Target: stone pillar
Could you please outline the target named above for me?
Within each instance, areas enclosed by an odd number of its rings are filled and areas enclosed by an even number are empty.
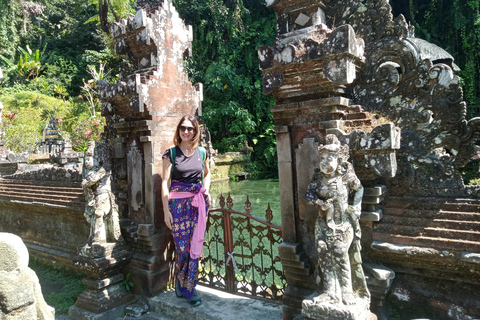
[[[316,280],[320,275],[318,270],[313,227],[318,213],[318,209],[307,206],[304,198],[307,187],[312,178],[314,168],[318,168],[318,156],[316,150],[319,143],[323,143],[327,133],[334,133],[343,144],[348,144],[352,153],[352,157],[364,166],[368,164],[360,178],[370,179],[379,175],[390,176],[395,174],[396,166],[394,149],[398,149],[399,133],[391,124],[382,138],[381,134],[363,135],[357,132],[359,127],[372,129],[376,124],[375,119],[360,107],[352,104],[348,90],[357,78],[357,72],[365,63],[363,39],[356,35],[352,26],[345,24],[329,29],[325,13],[329,6],[322,1],[299,0],[295,1],[267,1],[267,5],[276,9],[278,37],[273,47],[262,46],[258,48],[259,64],[263,74],[263,92],[274,96],[277,104],[271,108],[276,126],[282,213],[284,241],[278,248],[287,280],[287,286],[283,301],[284,319],[291,319],[301,313],[303,300],[317,289]],[[384,158],[382,164],[389,163],[384,172],[373,172],[378,167],[369,165],[380,158]],[[363,150],[373,150],[372,141],[383,144],[373,155]],[[368,218],[373,221],[375,212],[374,207]],[[362,144],[362,138],[368,140],[368,144]],[[344,133],[347,128],[352,133]]]
[[[258,51],[260,66],[263,73],[263,94],[273,94],[277,103],[272,109],[276,127],[280,185],[283,234],[284,241],[278,248],[287,280],[287,286],[283,301],[284,319],[292,319],[301,312],[302,301],[316,289],[313,267],[316,263],[316,255],[312,241],[309,215],[302,199],[313,174],[310,160],[306,160],[316,138],[325,137],[325,130],[319,122],[328,122],[328,127],[339,127],[348,109],[348,100],[343,97],[346,85],[355,79],[355,69],[363,62],[362,42],[356,39],[353,30],[350,26],[341,26],[333,31],[325,25],[324,6],[323,1],[298,1],[294,2],[280,1],[269,1],[266,5],[274,7],[277,13],[278,36],[275,47],[259,47]],[[306,137],[311,137],[303,148],[299,146]]]
[[[294,206],[294,189],[293,180],[292,163],[293,165],[290,134],[288,126],[276,126],[275,128],[277,144],[278,164],[278,168],[280,184],[280,197],[282,214],[283,236],[284,241],[290,243],[296,243],[296,232]]]

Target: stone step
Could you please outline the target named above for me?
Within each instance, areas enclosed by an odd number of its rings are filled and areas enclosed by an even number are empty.
[[[72,190],[76,191],[78,190],[82,190],[80,182],[71,182],[63,183],[59,181],[38,181],[22,180],[4,179],[0,179],[0,185],[6,186],[10,186],[14,187],[17,186],[26,187],[41,188],[47,190],[52,189],[56,189],[60,188],[63,190]]]
[[[480,231],[476,230],[458,230],[450,228],[438,228],[419,226],[410,226],[391,224],[385,223],[381,223],[376,225],[374,229],[376,233],[381,233],[399,235],[413,237],[425,237],[449,239],[458,240],[464,240],[477,242],[480,246]]]
[[[400,226],[419,226],[435,228],[442,228],[458,230],[475,230],[480,231],[480,221],[464,220],[435,219],[430,219],[414,217],[394,216],[385,216],[382,220],[382,224],[392,224]]]
[[[0,193],[5,194],[3,193],[7,193],[13,194],[18,193],[33,194],[41,196],[55,196],[76,197],[80,197],[84,195],[82,188],[67,190],[59,187],[55,188],[44,189],[43,187],[38,187],[34,188],[29,186],[6,186],[0,184]]]
[[[152,316],[159,316],[174,320],[196,319],[209,320],[227,320],[248,319],[277,320],[283,318],[282,305],[271,302],[242,296],[234,295],[210,288],[202,286],[197,286],[197,291],[202,300],[202,305],[195,307],[190,306],[186,299],[176,297],[174,290],[167,291],[152,298],[148,298],[148,303],[151,309],[149,313]]]
[[[363,112],[363,109],[361,105],[352,105],[348,106],[348,109],[350,113],[361,112]]]
[[[372,234],[373,241],[381,241],[394,244],[399,244],[416,246],[429,247],[433,248],[457,251],[465,251],[477,253],[480,253],[480,242],[476,241],[463,240],[457,239],[447,239],[434,237],[418,236],[413,236],[397,235],[385,233],[382,233],[374,231]]]
[[[357,112],[355,113],[350,113],[346,115],[346,120],[354,120],[369,119],[370,117],[369,113],[365,112]]]
[[[44,198],[34,197],[30,197],[19,195],[7,195],[1,194],[0,199],[5,200],[15,201],[30,202],[33,204],[39,204],[43,203],[47,204],[51,204],[68,207],[84,207],[84,201],[82,201],[75,199],[60,200],[51,198],[50,199]]]
[[[42,196],[75,197],[83,197],[84,193],[82,188],[66,190],[64,188],[59,187],[46,189],[42,186],[38,186],[34,188],[33,186],[6,186],[0,184],[0,190],[1,194],[26,194]]]
[[[371,119],[362,119],[358,120],[346,120],[345,119],[344,124],[346,127],[359,128],[365,128],[373,126],[373,120]]]
[[[453,211],[470,212],[474,212],[479,214],[480,216],[480,202],[473,200],[475,201],[461,202],[463,203],[449,202],[445,203],[442,207],[442,211]]]
[[[409,197],[389,197],[388,203],[386,203],[385,208],[399,209],[406,210],[437,210],[447,211],[466,212],[480,212],[480,200],[474,199],[452,199],[430,198],[425,198],[421,199]]]
[[[69,196],[45,195],[28,193],[18,192],[19,193],[2,192],[0,189],[1,197],[4,198],[14,198],[37,199],[41,200],[40,199],[49,201],[72,202],[77,203],[81,203],[85,201],[83,195],[81,196]]]
[[[437,219],[449,220],[464,221],[480,221],[480,211],[472,211],[468,212],[464,211],[456,211],[432,210],[410,209],[395,208],[389,207],[384,207],[383,210],[384,216],[396,216],[412,218]],[[472,207],[471,210],[476,209]]]

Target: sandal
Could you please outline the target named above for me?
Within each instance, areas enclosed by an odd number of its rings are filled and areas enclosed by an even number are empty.
[[[188,301],[191,306],[199,306],[201,303],[201,298],[198,296],[195,288],[193,288],[192,294],[192,298]]]

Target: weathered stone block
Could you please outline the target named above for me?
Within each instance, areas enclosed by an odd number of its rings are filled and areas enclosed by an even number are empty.
[[[32,285],[32,279],[30,278],[28,273],[16,271],[4,272],[0,272],[1,279],[0,284],[3,289],[0,292],[0,308],[6,313],[10,313],[15,310],[35,303],[33,286]]]
[[[34,271],[28,268],[28,261],[29,257],[27,249],[19,237],[9,233],[0,233],[0,318],[20,320],[27,319],[50,320],[54,320],[54,309],[48,306],[45,302],[43,298],[39,281]]]
[[[347,58],[333,59],[329,59],[324,61],[323,65],[323,69],[325,77],[333,83],[348,84],[352,83],[356,77],[356,64],[352,58],[346,57]]]
[[[382,219],[383,215],[383,213],[381,209],[378,209],[374,211],[364,211],[362,210],[360,219],[362,220],[369,221],[379,221]]]

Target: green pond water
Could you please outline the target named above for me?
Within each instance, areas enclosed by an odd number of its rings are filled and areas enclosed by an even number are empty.
[[[266,211],[269,203],[273,214],[273,218],[272,222],[277,225],[281,225],[280,198],[279,179],[264,179],[262,180],[247,180],[234,182],[232,181],[213,183],[210,188],[210,192],[212,197],[212,208],[220,208],[220,196],[222,192],[226,199],[229,191],[233,201],[233,209],[239,211],[245,211],[245,203],[248,195],[252,209],[251,214],[256,216],[265,220]]]

